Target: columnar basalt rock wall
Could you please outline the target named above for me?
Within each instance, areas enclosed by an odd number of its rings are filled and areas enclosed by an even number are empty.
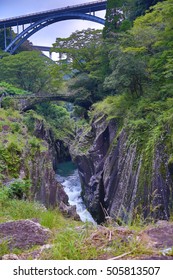
[[[82,185],[83,193],[83,197],[89,210],[93,216],[99,223],[104,221],[107,214],[115,220],[119,219],[127,222],[133,218],[136,210],[138,210],[144,218],[148,217],[156,219],[168,219],[172,202],[173,185],[168,168],[168,157],[164,151],[164,148],[155,147],[154,155],[151,159],[151,166],[150,175],[145,168],[145,162],[143,158],[142,152],[139,152],[137,146],[129,141],[128,133],[123,129],[119,132],[116,120],[107,121],[105,116],[93,119],[90,131],[85,136],[81,135],[71,147],[71,152],[78,167]],[[82,149],[85,143],[86,150]]]

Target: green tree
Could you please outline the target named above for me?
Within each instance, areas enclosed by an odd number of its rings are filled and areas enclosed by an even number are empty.
[[[49,63],[50,60],[48,59],[39,52],[35,51],[27,51],[11,56],[4,57],[4,58],[0,60],[0,81],[3,81],[8,82],[25,90],[37,93],[38,92],[44,89],[50,78],[48,68],[50,61]]]
[[[131,13],[131,18],[134,19],[140,16],[145,14],[148,9],[152,6],[156,5],[158,2],[162,2],[162,0],[136,0],[134,6],[134,10],[132,14]]]
[[[70,118],[70,114],[65,107],[57,105],[57,104],[46,102],[48,103],[43,103],[39,105],[37,105],[36,110],[39,114],[43,115],[46,120],[51,126],[57,136],[57,138],[62,139],[73,133],[74,124],[72,119]]]
[[[113,70],[110,76],[105,79],[104,86],[105,90],[107,90],[112,93],[120,94],[126,92],[126,91],[132,95],[132,96],[137,97],[143,95],[144,91],[144,86],[146,82],[148,79],[148,75],[146,69],[146,65],[144,61],[143,61],[138,57],[134,54],[130,53],[127,53],[115,50],[115,52],[111,54],[114,56],[116,51],[116,58],[112,59],[111,64],[112,62],[112,68]]]
[[[134,8],[134,1],[132,0],[109,0],[107,1],[106,20],[105,27],[103,31],[103,34],[104,38],[107,38],[112,36],[112,32],[113,33],[121,31],[125,31],[131,28],[132,24],[130,19],[132,12]]]
[[[88,72],[88,64],[90,64],[97,56],[98,49],[101,45],[102,31],[100,30],[91,29],[89,28],[90,29],[79,31],[77,31],[71,34],[71,36],[67,38],[57,38],[55,43],[53,45],[52,51],[60,53],[61,58],[59,63],[62,63],[62,61],[65,61],[68,67],[70,63],[71,69],[76,69],[81,72]]]
[[[173,20],[172,22],[173,14],[173,0],[166,0],[168,1],[161,2],[157,4],[145,15],[136,19],[134,23],[134,27],[131,31],[135,43],[134,46],[134,50],[136,53],[139,49],[143,49],[143,55],[148,62],[148,67],[153,84],[157,88],[163,89],[164,93],[167,87],[169,87],[169,92],[172,87],[173,76],[172,75],[172,69],[173,53],[172,49],[173,45]]]
[[[64,74],[68,74],[72,79],[68,81],[69,88],[78,96],[76,100],[76,104],[84,106],[87,108],[94,102],[100,100],[103,96],[103,91],[102,87],[104,79],[109,67],[107,59],[107,43],[103,41],[102,34],[102,30],[86,29],[88,30],[77,31],[73,33],[69,38],[57,38],[52,51],[55,51],[61,54],[61,59],[58,63],[59,67],[60,67],[59,71],[60,75]]]
[[[172,20],[173,16],[173,0],[168,0],[163,2],[159,2],[148,11],[145,15],[138,18],[134,21],[133,28],[124,34],[119,34],[116,38],[114,49],[111,49],[109,57],[112,70],[112,73],[105,79],[104,86],[105,90],[110,91],[115,94],[116,93],[129,92],[133,95],[138,96],[146,92],[154,94],[156,93],[173,94],[172,86],[173,76],[172,62],[173,60],[173,53],[172,49],[173,43],[173,32],[172,34],[173,24]]]

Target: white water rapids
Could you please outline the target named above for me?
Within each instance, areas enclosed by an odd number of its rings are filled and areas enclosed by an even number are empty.
[[[78,170],[77,170],[72,162],[65,162],[58,165],[57,173],[56,177],[59,182],[64,186],[64,189],[69,198],[69,204],[72,205],[76,205],[76,210],[82,221],[85,222],[87,221],[96,224],[96,223],[86,208],[81,196],[81,188],[80,179],[78,174]]]

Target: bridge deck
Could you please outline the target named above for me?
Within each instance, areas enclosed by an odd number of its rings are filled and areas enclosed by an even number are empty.
[[[18,25],[30,24],[39,20],[45,17],[46,16],[48,16],[66,13],[68,12],[72,12],[89,13],[99,11],[107,9],[106,8],[107,1],[103,1],[102,0],[98,1],[90,2],[87,3],[70,6],[65,7],[51,10],[44,11],[42,12],[29,14],[15,17],[3,19],[0,20],[0,28],[6,27],[10,27]]]

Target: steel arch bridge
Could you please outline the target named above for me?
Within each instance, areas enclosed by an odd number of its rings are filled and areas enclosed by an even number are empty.
[[[91,2],[79,5],[69,6],[62,8],[27,15],[16,17],[0,20],[0,29],[4,29],[4,50],[13,54],[21,44],[31,36],[43,28],[54,23],[66,20],[76,19],[80,19],[95,22],[103,25],[105,24],[105,20],[95,15],[95,12],[107,9],[106,8],[107,1],[99,1]],[[11,41],[9,45],[7,45],[7,31],[6,33],[7,28],[11,28],[13,27],[17,27],[17,36],[13,40],[11,35]],[[23,26],[23,30],[19,33],[19,26]],[[25,24],[27,26],[25,29]]]

